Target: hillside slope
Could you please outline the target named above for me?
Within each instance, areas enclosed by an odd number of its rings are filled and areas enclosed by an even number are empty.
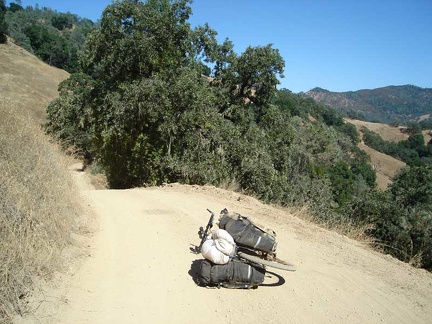
[[[330,106],[341,112],[352,112],[363,115],[368,120],[374,120],[385,123],[390,123],[394,122],[405,123],[409,121],[416,121],[420,118],[426,118],[425,114],[429,116],[432,112],[432,89],[428,88],[422,88],[410,85],[403,86],[390,86],[381,88],[344,92],[333,92],[319,88],[315,88],[304,94],[312,98],[317,101]]]
[[[121,190],[94,190],[86,173],[75,172],[83,197],[98,215],[99,229],[89,242],[88,256],[79,267],[71,267],[71,275],[60,277],[58,290],[49,291],[38,301],[34,316],[16,319],[17,323],[98,323],[201,323],[207,318],[226,323],[248,323],[252,322],[275,323],[377,323],[427,323],[432,315],[432,274],[423,270],[415,269],[394,259],[369,250],[360,244],[343,236],[324,230],[300,220],[286,211],[265,205],[250,197],[212,187],[188,186],[175,184],[156,188]],[[297,267],[297,272],[271,271],[265,281],[268,286],[262,286],[255,290],[206,289],[195,285],[194,280],[201,256],[191,254],[188,247],[198,243],[197,229],[208,221],[207,207],[216,212],[225,207],[232,211],[240,212],[276,230],[278,237],[278,255],[293,262]]]
[[[70,246],[71,240],[70,236],[72,231],[78,230],[76,221],[82,213],[80,201],[74,193],[72,179],[66,169],[64,154],[56,145],[52,144],[42,130],[40,124],[44,122],[46,105],[57,96],[57,84],[68,76],[65,72],[48,66],[14,44],[0,44],[0,323],[10,323],[10,318],[17,312],[26,313],[26,296],[39,287],[38,281],[48,279],[56,268],[61,267],[60,251]]]
[[[387,190],[388,185],[392,183],[391,179],[395,176],[400,169],[406,166],[405,163],[390,156],[377,151],[364,144],[363,139],[358,145],[358,147],[366,152],[370,156],[372,164],[376,172],[376,180],[378,187],[382,190]],[[406,140],[409,136],[401,131],[405,128],[401,126],[397,127],[392,127],[386,124],[378,123],[374,123],[351,119],[344,119],[348,122],[356,126],[357,130],[362,138],[362,128],[365,127],[379,134],[385,141],[398,142],[402,140]]]
[[[27,107],[27,114],[32,118],[36,125],[39,125],[45,121],[46,109],[48,103],[58,95],[57,90],[58,84],[70,75],[63,70],[52,67],[39,60],[39,59],[25,50],[11,42],[0,46],[0,98],[6,102],[8,106]]]
[[[355,125],[358,131],[361,131],[362,127],[365,127],[374,132],[379,134],[383,140],[393,142],[398,142],[404,140],[408,140],[409,134],[402,132],[407,128],[403,126],[394,127],[387,124],[381,123],[376,123],[357,120],[345,118],[346,121]]]

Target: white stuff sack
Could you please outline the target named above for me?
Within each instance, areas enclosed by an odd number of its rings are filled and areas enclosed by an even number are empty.
[[[222,239],[234,245],[235,244],[234,241],[233,237],[225,230],[221,229],[219,229],[212,232],[212,239]]]
[[[216,264],[225,264],[229,262],[230,256],[234,255],[235,250],[235,246],[234,241],[230,234],[226,231],[220,229],[212,233],[212,238],[204,242],[202,246],[201,251],[203,257],[211,261]]]

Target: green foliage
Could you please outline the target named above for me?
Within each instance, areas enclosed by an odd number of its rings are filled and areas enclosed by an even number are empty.
[[[52,17],[51,22],[52,26],[56,28],[61,31],[62,30],[63,30],[66,28],[71,29],[73,26],[73,22],[70,15],[61,13],[57,15]]]
[[[339,163],[329,169],[330,178],[332,185],[335,201],[340,205],[338,206],[343,206],[348,203],[352,199],[354,192],[354,183],[355,177],[349,166],[346,162],[340,161]]]
[[[274,97],[273,98],[272,102],[276,105],[283,111],[287,112],[288,113],[292,116],[301,116],[301,112],[303,112],[304,111],[299,109],[299,100],[300,102],[298,95],[293,94],[290,90],[286,89],[282,89],[278,91],[277,91]]]
[[[227,152],[240,151],[249,145],[225,116],[244,124],[243,135],[255,136],[257,126],[250,125],[255,111],[243,101],[230,100],[229,108],[224,116],[219,113],[226,101],[223,97],[226,87],[210,84],[201,78],[202,65],[192,60],[199,53],[207,57],[213,55],[204,38],[214,34],[208,27],[193,33],[186,22],[190,12],[187,1],[148,1],[147,3],[124,1],[115,3],[105,9],[101,21],[101,29],[93,31],[88,37],[81,60],[82,69],[88,80],[93,79],[92,87],[87,86],[90,92],[76,90],[85,86],[86,82],[79,84],[73,83],[76,88],[61,92],[60,98],[50,106],[48,129],[69,144],[79,145],[86,150],[91,150],[107,173],[111,186],[120,187],[157,184],[166,181],[183,181],[189,183],[218,183],[230,181],[229,170],[248,188],[257,190],[267,197],[266,177],[256,178],[260,171],[252,170],[247,158],[253,152],[250,147],[241,159],[241,167],[230,164],[239,162],[238,158]],[[268,63],[261,63],[262,71],[253,79],[247,75],[243,77],[255,82],[263,80],[263,90],[256,95],[262,105],[276,84],[275,71],[271,67],[265,75],[265,64],[273,64],[275,59],[279,59],[277,71],[281,70],[280,55],[269,47],[248,50],[255,59],[269,55]],[[80,130],[76,125],[82,125],[81,117],[91,125]],[[91,145],[86,145],[76,138],[91,139]],[[273,169],[270,159],[268,164],[263,162],[262,168]],[[220,73],[227,73],[228,67],[220,65]],[[234,133],[238,137],[235,141],[230,137]],[[87,136],[78,136],[83,129]],[[81,76],[76,75],[70,78],[78,80]],[[241,110],[250,112],[248,118]],[[261,149],[267,154],[265,144]],[[214,59],[222,59],[219,54]],[[242,69],[247,69],[244,61]]]
[[[407,262],[414,262],[419,265],[432,270],[432,166],[405,167],[395,178],[393,183],[387,192],[382,192],[378,190],[372,190],[365,192],[363,196],[355,198],[345,209],[345,215],[360,224],[373,224],[373,229],[368,232],[374,236],[383,250]]]
[[[390,187],[390,192],[392,193],[399,204],[405,207],[417,207],[419,206],[429,208],[432,206],[432,165],[425,165],[423,166],[418,166],[405,168],[393,179],[393,183]]]
[[[421,132],[421,126],[417,123],[412,122],[408,122],[406,127],[405,132],[409,134],[416,134]]]
[[[225,112],[229,113],[230,106],[235,105],[243,106],[248,103],[253,103],[255,106],[255,111],[258,121],[264,110],[276,92],[276,86],[280,83],[277,76],[283,77],[284,62],[277,49],[273,49],[271,44],[264,46],[253,47],[249,46],[242,54],[236,55],[233,50],[233,43],[227,39],[222,44],[218,44],[215,37],[217,33],[206,26],[196,28],[193,32],[195,39],[192,43],[194,44],[193,51],[195,57],[201,58],[206,62],[214,64],[213,73],[216,79],[214,80],[213,85],[218,87],[223,94],[229,96],[229,102],[220,108],[221,112]]]
[[[30,41],[23,31],[24,27],[31,23],[37,19],[33,17],[26,11],[18,11],[13,13],[9,10],[6,14],[5,18],[8,28],[8,34],[14,41],[18,45],[31,52],[32,52],[32,47],[31,49]]]
[[[432,128],[432,119],[429,118],[429,119],[424,120],[418,123],[420,124],[418,124],[422,130],[431,130]]]
[[[360,143],[360,137],[354,125],[344,122],[342,116],[333,109],[324,105],[316,103],[312,98],[306,97],[303,95],[294,94],[290,91],[286,89],[282,89],[275,94],[272,101],[283,110],[289,112],[291,116],[298,116],[305,119],[309,117],[308,114],[320,122],[324,123],[329,126],[334,128],[339,132],[349,137],[354,144]]]
[[[200,87],[200,75],[187,70],[182,70],[178,77],[168,81],[160,77],[156,77],[122,85],[115,93],[110,93],[96,118],[100,121],[94,127],[94,132],[103,136],[96,139],[95,143],[102,164],[108,172],[111,185],[115,187],[123,187],[139,185],[154,185],[169,180],[174,181],[180,178],[193,183],[210,183],[206,172],[216,172],[214,168],[209,169],[203,166],[203,162],[211,162],[211,144],[206,138],[212,127],[211,120],[207,122],[206,117],[212,117],[212,110],[205,108],[207,96]],[[181,95],[175,97],[176,92],[167,91],[177,89]],[[119,177],[120,173],[125,175]]]
[[[432,269],[432,165],[424,165],[422,166],[408,167],[403,169],[395,178],[389,190],[393,196],[393,200],[406,212],[406,219],[407,225],[405,229],[408,233],[410,241],[409,245],[411,248],[410,254],[421,255],[422,265],[426,268]]]
[[[355,126],[355,125],[345,122],[341,124],[340,124],[337,129],[348,136],[349,136],[353,143],[356,144],[360,143],[360,136]]]
[[[150,1],[146,3],[131,1],[113,3],[104,10],[101,20],[101,28],[93,32],[87,39],[81,59],[81,65],[84,73],[95,76],[102,82],[106,88],[117,87],[120,82],[144,78],[149,78],[156,74],[172,71],[186,62],[188,46],[189,46],[186,20],[189,16],[190,8],[185,5],[187,1],[175,1],[171,6],[169,1]]]
[[[211,68],[204,64],[205,63],[199,62],[198,63],[198,69],[202,75],[206,76],[210,76],[211,74]]]
[[[231,87],[232,100],[235,102],[238,100],[243,101],[247,99],[254,103],[259,107],[265,105],[276,92],[276,85],[280,83],[277,78],[277,74],[283,76],[283,72],[284,62],[277,49],[273,49],[270,45],[262,47],[249,47],[238,57],[234,61],[232,65],[221,73],[222,81]]]
[[[373,228],[367,232],[377,239],[379,244],[383,250],[396,256],[408,262],[409,256],[414,256],[410,250],[410,242],[409,233],[407,232],[406,211],[400,208],[393,200],[391,195],[387,192],[383,192],[379,190],[372,190],[365,193],[363,197],[355,199],[346,209],[346,215],[359,224],[373,224]]]
[[[362,178],[366,182],[368,187],[372,188],[376,188],[376,174],[370,162],[370,158],[365,151],[361,150],[357,147],[352,148],[353,159],[351,163],[351,169],[356,176]]]
[[[4,0],[0,0],[0,43],[6,43],[7,39],[6,37],[7,31],[7,25],[5,19],[6,9],[5,2]]]
[[[35,24],[28,25],[23,31],[30,41],[31,46],[36,55],[40,57],[44,61],[51,65],[65,68],[69,67],[73,64],[71,61],[71,54],[69,51],[69,46],[67,40],[59,35],[51,32],[45,26],[33,23]]]
[[[45,62],[49,64],[66,70],[70,72],[76,71],[78,67],[78,52],[83,46],[86,35],[95,28],[93,22],[87,19],[82,19],[70,13],[58,13],[46,7],[42,9],[36,8],[29,6],[24,9],[18,5],[20,7],[14,7],[11,2],[11,8],[7,11],[5,19],[8,26],[8,32],[14,42],[29,51],[34,53]]]
[[[363,113],[359,112],[360,111],[349,110],[345,112],[347,117],[351,118],[352,119],[360,120],[365,121],[366,119],[366,118]]]
[[[59,86],[60,96],[49,104],[47,111],[48,122],[45,126],[47,132],[51,134],[63,143],[65,147],[72,147],[81,155],[85,157],[89,157],[91,138],[90,132],[91,118],[90,106],[91,98],[91,94],[95,86],[94,80],[81,72],[76,74],[72,74],[70,78],[62,82]]]
[[[353,173],[357,176],[358,181],[362,181],[358,178],[360,177],[365,181],[368,187],[373,188],[376,186],[376,174],[372,167],[369,163],[355,161],[355,162],[352,163],[351,169]]]
[[[341,116],[337,114],[335,110],[328,107],[323,107],[322,110],[321,115],[325,123],[330,126],[340,126],[344,124],[343,120]]]
[[[17,3],[11,2],[9,5],[8,11],[9,10],[14,13],[16,12],[24,9],[21,5]]]

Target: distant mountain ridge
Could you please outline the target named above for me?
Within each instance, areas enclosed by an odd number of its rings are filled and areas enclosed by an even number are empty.
[[[332,92],[328,90],[317,87],[305,93],[305,95],[312,98],[318,102],[328,105],[334,108],[345,115],[356,118],[360,118],[369,121],[378,121],[384,123],[406,123],[412,121],[419,121],[420,119],[431,118],[432,110],[432,88],[422,88],[411,85],[405,85],[401,86],[390,86],[379,88],[345,92]]]

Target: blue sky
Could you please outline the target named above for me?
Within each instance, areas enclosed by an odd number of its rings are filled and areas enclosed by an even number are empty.
[[[305,92],[317,86],[333,91],[352,91],[386,86],[411,84],[422,87],[432,88],[432,0],[344,0],[274,0],[268,1],[248,0],[195,0],[192,5],[193,15],[190,19],[191,26],[201,25],[206,22],[218,32],[219,41],[229,38],[234,44],[236,53],[242,53],[248,46],[260,46],[272,43],[280,52],[285,61],[285,78],[281,79],[281,87],[287,88],[294,92]],[[60,12],[68,11],[95,21],[99,19],[104,8],[113,2],[109,0],[84,0],[66,1],[44,0],[22,0],[22,6],[39,4],[40,7],[49,7]]]

